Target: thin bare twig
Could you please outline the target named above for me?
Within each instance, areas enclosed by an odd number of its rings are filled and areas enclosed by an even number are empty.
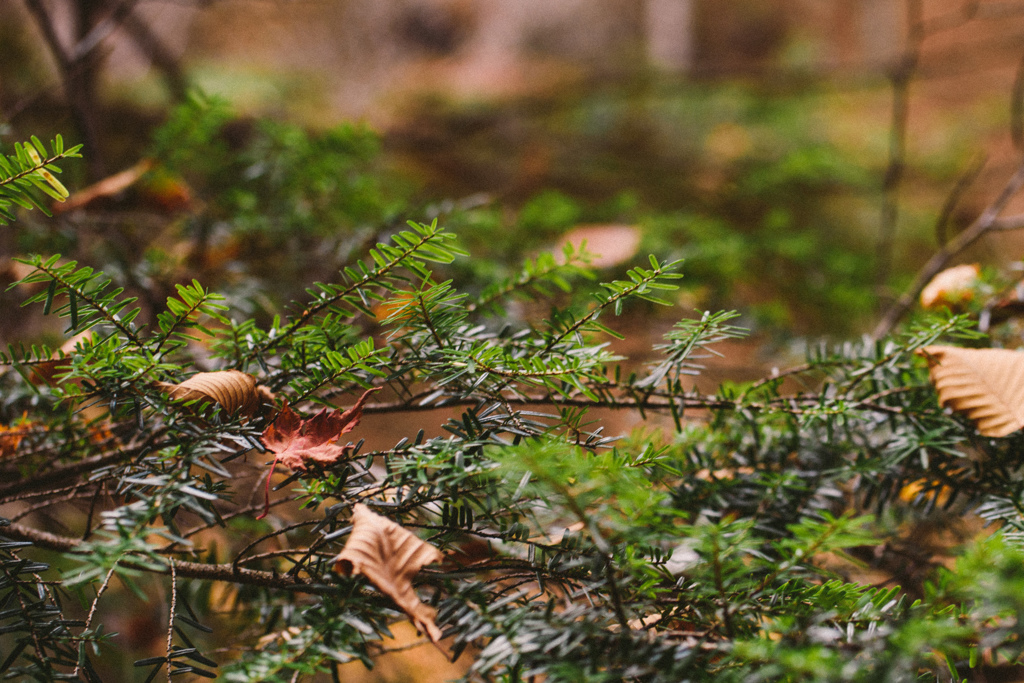
[[[950,219],[960,200],[964,194],[977,179],[987,162],[987,155],[980,155],[971,165],[957,180],[953,188],[947,197],[936,221],[935,228],[937,245],[942,246],[948,241],[947,230]]]
[[[106,575],[92,603],[83,627],[83,631],[88,630],[94,617],[100,599],[107,588],[120,560],[118,558],[114,563]],[[77,677],[80,667],[76,665],[72,675]]]
[[[875,339],[888,335],[911,307],[929,281],[946,266],[951,258],[975,242],[988,232],[995,230],[1006,230],[1024,228],[1024,216],[1016,216],[1000,219],[999,215],[1011,199],[1024,185],[1024,162],[1022,162],[1004,186],[997,197],[970,226],[942,247],[919,271],[912,284],[895,303],[888,308],[875,328],[872,335]]]
[[[176,599],[177,591],[175,562],[173,558],[169,558],[169,564],[171,580],[171,595],[168,626],[166,652],[166,662],[168,678],[169,683],[173,680],[172,653],[174,625],[174,621],[176,608]]]

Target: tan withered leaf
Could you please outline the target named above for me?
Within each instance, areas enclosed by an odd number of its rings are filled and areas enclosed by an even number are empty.
[[[977,263],[952,267],[938,273],[925,287],[921,292],[920,297],[921,306],[926,309],[932,309],[944,306],[954,308],[960,307],[974,297],[974,288],[980,284],[980,267]]]
[[[373,512],[364,504],[355,504],[353,511],[353,529],[343,550],[333,561],[335,570],[348,576],[363,574],[383,593],[389,596],[412,620],[418,630],[427,634],[432,642],[438,643],[442,635],[434,620],[436,613],[434,609],[420,602],[412,586],[411,580],[425,565],[440,561],[443,555],[437,548],[423,541],[396,523]]]
[[[931,378],[938,392],[941,403],[965,414],[974,421],[979,434],[989,437],[1004,437],[1024,427],[1024,353],[1000,349],[970,349],[947,346],[928,346],[917,352],[928,359]]]
[[[135,183],[153,168],[155,162],[151,159],[143,159],[130,168],[105,178],[70,196],[63,205],[59,204],[53,207],[54,213],[66,213],[84,207],[99,198],[111,197],[120,193]]]
[[[286,404],[273,423],[266,428],[263,434],[263,442],[267,449],[276,454],[275,464],[279,462],[293,470],[305,470],[308,464],[328,465],[335,463],[352,450],[352,446],[343,446],[335,442],[356,427],[360,420],[363,408],[370,394],[381,389],[379,387],[365,391],[354,405],[343,412],[339,410],[330,412],[325,409],[309,419],[302,419]]]
[[[31,366],[31,374],[29,378],[32,383],[38,385],[47,384],[53,386],[57,381],[56,377],[58,373],[66,371],[71,365],[71,358],[79,344],[89,346],[92,342],[94,333],[90,330],[75,335],[64,342],[61,347],[52,354],[49,360],[36,363]]]
[[[158,382],[157,386],[164,390],[171,398],[184,401],[197,401],[201,403],[214,403],[219,405],[228,413],[238,413],[250,417],[256,413],[265,402],[269,403],[274,398],[269,390],[259,385],[253,376],[236,370],[224,370],[212,372],[201,372],[178,384]]]

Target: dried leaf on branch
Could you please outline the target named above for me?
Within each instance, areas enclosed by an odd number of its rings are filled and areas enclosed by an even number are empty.
[[[56,205],[52,208],[54,213],[65,213],[85,207],[97,199],[112,197],[129,188],[153,168],[155,162],[151,159],[142,159],[133,166],[125,170],[105,178],[71,195],[63,205]]]
[[[412,620],[418,630],[425,633],[436,645],[443,635],[434,621],[435,609],[421,603],[412,586],[411,580],[424,566],[442,560],[441,552],[396,523],[373,512],[365,504],[355,504],[353,514],[353,529],[343,550],[333,561],[335,570],[348,576],[363,574],[383,593],[389,596]]]
[[[935,276],[921,292],[920,301],[922,308],[931,309],[946,307],[952,310],[962,310],[965,304],[974,298],[975,289],[980,283],[980,266],[976,264],[966,264],[952,267],[942,271]]]
[[[378,391],[380,387],[366,391],[353,406],[344,411],[337,410],[330,412],[325,409],[308,419],[301,419],[287,404],[280,412],[274,422],[264,430],[263,441],[267,449],[276,454],[275,464],[279,462],[293,470],[305,470],[309,464],[324,465],[334,464],[353,450],[353,446],[335,443],[341,436],[353,430],[359,423],[364,405],[371,393]]]
[[[965,414],[975,422],[978,433],[988,437],[1004,437],[1024,427],[1024,353],[1002,349],[970,349],[947,346],[928,346],[918,352],[928,359],[931,378],[938,392],[941,403]]]
[[[23,438],[30,433],[33,425],[23,416],[22,421],[17,425],[0,425],[0,458],[4,458],[12,456],[15,454]]]
[[[305,471],[311,463],[321,467],[337,463],[354,450],[354,445],[341,445],[336,442],[341,436],[353,430],[359,423],[365,403],[370,395],[381,388],[377,387],[364,392],[354,405],[343,412],[339,410],[322,410],[312,418],[302,420],[286,403],[272,424],[268,425],[261,437],[267,450],[276,454],[266,484],[266,508],[259,518],[264,518],[268,514],[271,479],[278,461],[294,471]]]
[[[47,385],[54,386],[57,382],[57,375],[62,372],[66,372],[71,366],[71,357],[76,351],[79,345],[88,346],[94,343],[95,334],[89,330],[77,334],[65,341],[51,356],[49,360],[38,362],[30,366],[31,372],[29,379],[35,385]]]
[[[232,415],[237,412],[244,416],[250,417],[256,414],[264,404],[272,402],[273,396],[267,388],[259,385],[253,376],[236,370],[226,370],[213,372],[201,372],[178,384],[160,382],[156,384],[173,399],[185,401],[196,401],[202,404],[216,404]]]

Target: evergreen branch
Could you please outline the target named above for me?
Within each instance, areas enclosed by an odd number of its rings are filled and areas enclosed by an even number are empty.
[[[193,321],[193,316],[203,313],[221,322],[226,322],[221,313],[229,307],[213,302],[224,301],[224,296],[206,291],[198,281],[193,280],[191,285],[175,285],[180,298],[169,297],[167,301],[168,310],[157,317],[161,332],[154,340],[155,344],[152,353],[154,359],[158,358],[163,347],[180,328]]]
[[[357,277],[356,271],[350,269],[346,271],[350,284],[336,291],[329,291],[317,301],[305,309],[280,332],[256,345],[244,356],[243,361],[250,360],[294,335],[319,314],[343,301],[349,301],[351,296],[370,285],[377,284],[395,269],[403,266],[422,271],[421,267],[414,260],[415,256],[428,257],[432,260],[445,257],[450,253],[462,253],[450,246],[444,250],[435,243],[452,239],[452,235],[439,228],[435,220],[431,225],[412,224],[417,234],[407,233],[393,236],[392,240],[399,244],[398,248],[381,243],[371,252],[377,264],[375,268],[369,270],[361,263],[362,275]]]
[[[591,324],[595,324],[598,317],[610,307],[618,314],[624,301],[629,298],[636,297],[667,306],[668,302],[653,295],[652,290],[676,289],[674,285],[665,284],[664,280],[679,279],[681,275],[670,272],[672,268],[677,267],[682,261],[677,261],[661,264],[652,255],[651,260],[652,270],[637,267],[627,272],[630,278],[630,282],[618,281],[601,284],[610,294],[600,293],[594,295],[598,302],[587,314],[569,324],[562,332],[555,335],[548,341],[542,353],[548,353],[567,338],[580,332]]]
[[[175,570],[179,577],[215,581],[280,589],[289,589],[304,593],[321,594],[332,592],[329,585],[312,583],[298,577],[281,575],[276,573],[235,567],[231,564],[214,564],[174,560]],[[13,523],[0,529],[0,535],[17,540],[30,542],[36,547],[72,554],[83,552],[84,541],[43,531],[17,523]],[[155,569],[149,563],[141,563],[129,556],[120,560],[120,565],[127,568],[140,569],[169,575],[171,569],[167,566]]]
[[[33,195],[33,191],[40,191],[54,199],[62,202],[68,197],[68,191],[53,174],[61,170],[53,163],[70,158],[79,158],[81,145],[65,150],[63,146],[63,140],[59,134],[51,144],[52,153],[48,154],[40,141],[34,136],[30,142],[15,144],[16,155],[0,155],[0,225],[5,225],[14,220],[12,208],[15,204],[27,209],[37,208],[49,216],[49,211]]]
[[[118,299],[123,290],[119,288],[105,292],[111,283],[109,279],[103,280],[104,274],[87,267],[77,268],[77,261],[57,266],[60,255],[55,255],[44,261],[40,256],[18,261],[34,267],[35,271],[11,286],[49,281],[50,285],[47,291],[29,298],[23,305],[44,301],[44,313],[48,313],[57,294],[65,294],[69,301],[58,309],[58,313],[71,317],[71,330],[86,330],[102,323],[109,324],[134,346],[141,349],[145,346],[130,322],[141,312],[138,308],[129,311],[123,320],[119,314],[125,307],[137,300],[133,297]]]
[[[543,253],[535,259],[528,259],[517,276],[503,281],[495,286],[487,288],[476,301],[467,306],[467,311],[471,313],[485,308],[496,301],[507,297],[517,292],[527,290],[545,281],[550,282],[563,291],[570,291],[569,283],[562,277],[562,271],[567,275],[579,274],[590,277],[590,272],[580,267],[587,265],[591,256],[582,246],[577,253],[571,243],[566,245],[564,252],[566,262],[558,264],[551,253]]]

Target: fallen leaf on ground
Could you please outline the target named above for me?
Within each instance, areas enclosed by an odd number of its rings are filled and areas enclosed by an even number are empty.
[[[0,457],[9,457],[14,455],[23,438],[30,433],[33,427],[33,423],[27,420],[24,414],[18,425],[0,425]]]
[[[202,404],[214,403],[220,406],[229,414],[237,412],[248,417],[255,415],[265,403],[272,403],[273,395],[267,388],[259,385],[253,376],[236,370],[225,370],[212,372],[201,372],[178,384],[158,382],[157,386],[164,390],[172,399],[187,401],[196,401]]]
[[[921,499],[921,495],[926,495],[928,499],[933,500],[940,507],[944,506],[949,499],[953,491],[951,487],[944,485],[937,481],[923,478],[906,483],[899,491],[898,495],[900,499],[907,503],[913,503]]]
[[[155,162],[151,159],[143,159],[128,169],[107,177],[75,193],[62,205],[56,205],[52,208],[54,213],[66,213],[84,207],[99,198],[117,195],[135,183],[153,168]]]
[[[931,379],[938,392],[940,403],[965,414],[974,422],[979,433],[988,437],[1004,437],[1024,427],[1024,353],[1002,349],[970,349],[948,346],[928,346],[918,351],[928,360]]]
[[[441,552],[396,523],[371,511],[366,505],[359,503],[353,507],[353,529],[343,550],[333,561],[335,570],[348,576],[362,574],[382,592],[390,597],[412,620],[418,630],[427,634],[432,642],[438,643],[442,635],[434,620],[436,613],[434,609],[420,602],[412,586],[411,579],[426,565],[442,560]]]
[[[567,244],[573,244],[577,249],[585,244],[587,250],[592,256],[590,263],[594,267],[603,268],[621,264],[633,258],[637,251],[642,237],[638,227],[631,225],[606,224],[608,225],[580,225],[563,236],[559,243],[557,253]]]

